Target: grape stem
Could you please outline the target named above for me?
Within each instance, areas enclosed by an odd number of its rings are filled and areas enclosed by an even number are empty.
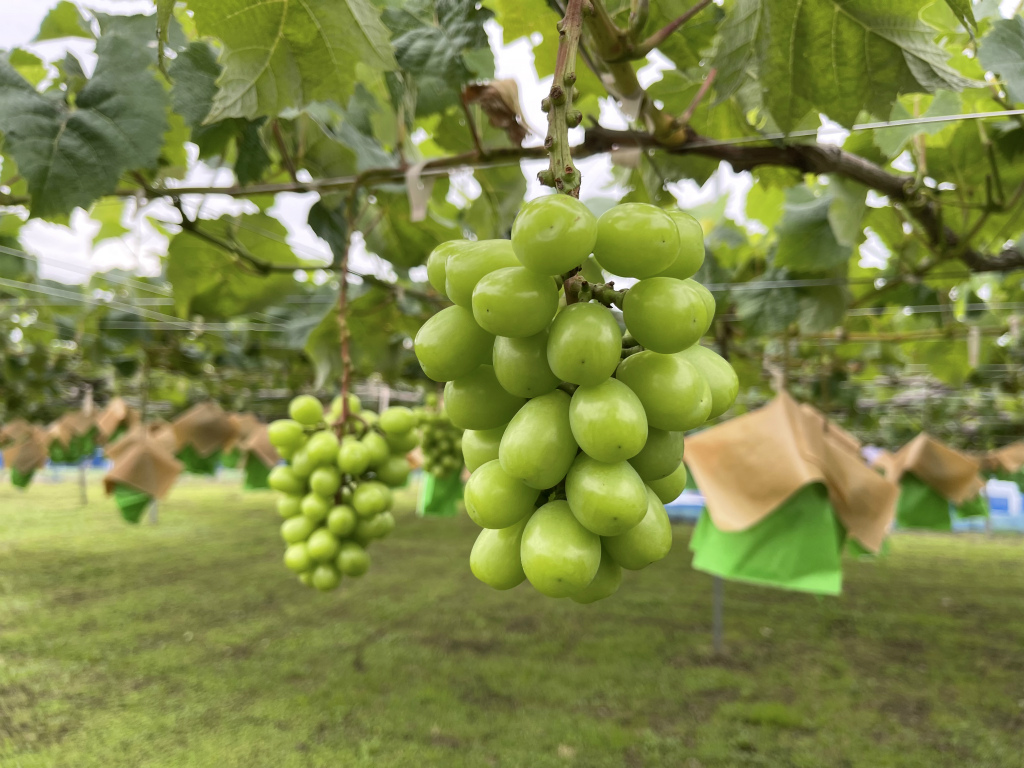
[[[581,177],[572,160],[568,134],[569,128],[579,126],[583,115],[572,107],[577,93],[575,86],[577,54],[582,27],[582,21],[584,2],[591,9],[588,0],[568,0],[565,15],[558,24],[559,42],[552,84],[549,94],[541,103],[548,116],[548,131],[544,142],[550,158],[549,168],[539,173],[538,178],[543,185],[554,187],[558,192],[578,198]]]

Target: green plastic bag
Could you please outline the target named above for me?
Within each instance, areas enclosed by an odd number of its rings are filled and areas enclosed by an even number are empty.
[[[268,479],[271,469],[254,456],[250,455],[245,462],[243,488],[246,490],[256,490],[270,488]]]
[[[24,489],[29,485],[33,477],[35,470],[32,470],[26,473],[23,473],[12,467],[10,471],[12,484],[16,487]]]
[[[685,488],[686,490],[695,491],[699,492],[699,489],[693,476],[688,467],[686,468],[687,472]]]
[[[953,511],[957,518],[989,517],[990,511],[987,498],[984,494],[980,493],[971,499],[959,505],[953,505]]]
[[[821,483],[812,483],[799,490],[765,518],[747,530],[736,532],[724,532],[716,528],[706,510],[702,514],[691,539],[690,548],[694,553],[693,568],[725,579],[822,595],[839,595],[842,588],[841,553],[846,534],[832,508],[826,488]]]
[[[889,555],[890,543],[888,538],[884,540],[880,549],[877,553],[866,549],[858,540],[848,536],[846,544],[846,554],[855,559],[869,559],[884,558]]]
[[[122,516],[129,523],[138,524],[144,512],[153,500],[151,496],[145,492],[124,484],[119,483],[115,485],[113,496]]]
[[[911,473],[904,473],[900,483],[901,489],[897,505],[896,520],[897,526],[903,528],[951,531],[950,503],[943,495]]]
[[[997,479],[1006,481],[1015,482],[1024,491],[1024,467],[1022,467],[1014,472],[1008,472],[1002,469],[997,470],[994,474]]]
[[[432,473],[423,472],[417,510],[418,516],[447,517],[456,515],[458,511],[457,505],[463,496],[463,487],[459,472],[452,472],[441,478],[435,477]]]
[[[184,465],[185,471],[192,474],[203,475],[215,475],[220,462],[221,451],[215,451],[207,457],[200,457],[193,446],[190,444],[184,447],[176,456]]]
[[[230,469],[234,469],[238,466],[241,454],[240,448],[235,447],[230,451],[224,453],[221,457],[220,465],[225,468]]]

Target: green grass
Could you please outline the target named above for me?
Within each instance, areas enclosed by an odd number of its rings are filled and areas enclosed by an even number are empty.
[[[91,505],[79,509],[74,483],[0,490],[0,766],[195,766],[202,767],[417,766],[591,766],[957,768],[1024,766],[1024,540],[1010,537],[900,535],[886,560],[846,563],[846,594],[830,600],[732,584],[726,590],[726,656],[716,659],[709,650],[710,578],[689,568],[686,527],[679,526],[669,560],[626,577],[617,597],[590,607],[544,598],[526,586],[497,594],[473,580],[466,561],[476,531],[468,518],[420,520],[402,511],[393,537],[373,547],[370,574],[326,596],[298,586],[280,564],[282,548],[269,494],[244,494],[233,484],[186,479],[161,506],[159,526],[128,526],[94,486]]]

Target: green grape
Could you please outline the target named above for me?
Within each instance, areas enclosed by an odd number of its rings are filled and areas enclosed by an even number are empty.
[[[390,450],[386,440],[382,435],[374,431],[369,431],[360,441],[367,453],[369,468],[376,468],[381,466],[389,460],[390,456]]]
[[[313,587],[320,591],[331,591],[339,586],[341,579],[341,575],[333,565],[321,563],[312,572],[311,583]]]
[[[352,505],[359,516],[365,518],[370,518],[389,509],[392,502],[392,493],[383,483],[374,481],[360,483],[354,492]]]
[[[356,513],[349,505],[339,505],[331,509],[326,520],[327,529],[336,536],[341,537],[349,535],[355,528],[357,521]]]
[[[694,280],[688,278],[685,283],[700,296],[705,306],[706,314],[706,321],[705,326],[700,335],[703,336],[709,330],[716,313],[716,302],[713,295],[705,286]]]
[[[473,292],[472,303],[473,317],[482,329],[498,336],[521,337],[536,335],[546,328],[558,309],[559,291],[553,278],[517,266],[500,269],[485,275],[477,284]]]
[[[377,470],[377,479],[389,486],[394,487],[401,487],[406,484],[410,470],[408,462],[404,456],[396,456],[391,458]]]
[[[315,493],[310,493],[303,497],[301,504],[301,510],[303,515],[315,522],[320,522],[325,520],[331,507],[331,501],[328,499]]]
[[[642,203],[627,203],[612,207],[599,218],[597,239],[594,248],[594,256],[603,268],[616,275],[625,277],[646,278],[659,274],[673,264],[680,250],[680,237],[676,222],[663,210],[653,205]]]
[[[309,439],[304,449],[310,461],[317,466],[334,463],[339,446],[339,441],[333,432],[326,430],[313,434]]]
[[[622,307],[624,321],[627,329],[641,346],[652,351],[667,354],[679,352],[695,344],[706,329],[706,311],[702,299],[686,282],[666,277],[655,277],[639,281],[627,291]]]
[[[613,536],[625,532],[640,522],[648,507],[646,489],[643,482],[632,467],[625,461],[609,464],[597,461],[582,452],[575,460],[567,475],[565,488],[568,503],[577,520],[590,531],[601,536]]]
[[[649,490],[647,511],[640,523],[624,533],[603,539],[604,547],[618,565],[629,570],[641,570],[652,563],[664,558],[671,549],[672,541],[671,524],[663,504],[653,492]]]
[[[350,415],[357,415],[361,413],[362,407],[360,399],[353,393],[348,393],[348,402],[349,406],[348,411]],[[330,411],[337,417],[341,415],[342,411],[342,399],[341,395],[337,395],[332,401],[330,407]]]
[[[577,453],[578,445],[573,437],[569,419],[570,397],[559,389],[544,395],[530,400],[512,419],[506,428],[499,445],[499,460],[503,470],[532,488],[540,490],[551,488],[564,478]]]
[[[678,468],[682,460],[684,445],[684,434],[680,432],[672,432],[651,428],[648,431],[648,437],[643,449],[629,461],[642,479],[646,482],[666,477]]]
[[[589,604],[610,597],[616,593],[622,581],[622,569],[603,548],[601,558],[597,573],[589,585],[579,592],[574,593],[569,596],[573,601],[583,604]]]
[[[309,519],[303,516],[287,518],[282,524],[280,531],[283,539],[287,544],[292,544],[305,541],[316,528],[316,523]]]
[[[314,470],[309,479],[309,486],[312,492],[320,496],[332,498],[341,486],[341,476],[336,468],[329,466],[321,466]]]
[[[404,456],[407,453],[415,448],[419,443],[419,439],[414,431],[398,433],[388,433],[384,435],[389,448],[389,452]]]
[[[490,429],[508,422],[524,403],[524,399],[515,396],[505,391],[498,382],[491,365],[481,365],[471,373],[447,383],[444,392],[447,411],[452,423],[464,429]]]
[[[676,224],[680,238],[680,250],[674,262],[659,275],[684,280],[692,277],[698,272],[702,265],[705,257],[704,235],[699,221],[687,212],[677,210],[668,212]]]
[[[529,487],[519,480],[508,475],[502,468],[499,461],[495,460],[485,464],[473,472],[465,488],[464,494],[467,512],[472,509],[471,518],[480,526],[486,528],[504,528],[514,524],[533,512],[539,494],[538,490]]]
[[[277,511],[282,518],[291,518],[301,514],[301,495],[281,493],[277,499]]]
[[[339,494],[342,505],[351,505],[354,495],[352,485],[343,485]]]
[[[505,390],[516,396],[527,398],[536,397],[554,390],[558,387],[560,381],[551,370],[547,358],[548,332],[545,330],[535,335],[523,338],[496,337],[493,349],[493,368],[498,381]]]
[[[475,245],[472,241],[459,239],[448,241],[440,244],[429,255],[426,264],[429,284],[439,293],[446,296],[446,265],[451,255],[466,249]]]
[[[323,419],[323,407],[319,400],[311,395],[300,395],[292,400],[289,406],[289,415],[292,419],[301,424],[307,426],[314,426],[320,423]]]
[[[304,446],[293,455],[290,466],[292,470],[296,475],[304,480],[308,479],[316,465],[309,455]]]
[[[415,354],[426,376],[434,381],[445,382],[468,374],[482,364],[490,362],[494,337],[481,328],[474,319],[471,310],[459,306],[452,306],[442,310],[427,320],[417,333],[414,342]]]
[[[337,569],[346,576],[355,578],[361,576],[367,572],[370,564],[370,558],[365,549],[355,542],[347,541],[341,543],[335,563]]]
[[[466,467],[472,472],[487,462],[498,458],[500,441],[507,425],[503,425],[489,430],[466,430],[463,435],[462,446],[462,453]]]
[[[408,408],[400,406],[396,406],[387,409],[380,414],[379,423],[380,428],[388,435],[395,435],[409,433],[416,425],[416,421],[413,412]]]
[[[271,469],[268,478],[268,483],[272,489],[288,494],[295,495],[305,493],[305,482],[290,467],[278,465]]]
[[[593,249],[597,236],[597,220],[584,203],[568,195],[552,194],[529,201],[523,205],[513,224],[511,236],[511,243],[519,260],[525,267],[544,275],[560,275],[581,265]]]
[[[371,456],[365,445],[361,442],[348,436],[342,442],[337,455],[337,466],[342,473],[354,476],[358,476],[366,472],[369,467]]]
[[[310,536],[306,543],[308,552],[313,559],[319,562],[330,562],[336,557],[340,546],[339,540],[329,529],[321,527],[315,530]]]
[[[298,574],[298,578],[299,582],[308,587],[312,587],[312,571],[305,571]]]
[[[473,292],[479,280],[490,273],[501,268],[521,266],[514,254],[511,241],[498,239],[478,241],[452,254],[446,263],[446,293],[453,303],[467,309],[471,309]]]
[[[671,473],[663,478],[647,481],[648,486],[664,504],[669,504],[678,498],[685,488],[687,479],[687,472],[685,464],[680,463],[678,467]]]
[[[644,350],[623,360],[616,374],[617,378],[631,388],[643,404],[650,426],[669,431],[684,431],[698,427],[706,421],[711,408],[711,393],[707,382],[692,365],[677,355],[666,355]]]
[[[680,353],[681,357],[691,363],[709,384],[712,402],[709,419],[718,417],[727,411],[736,399],[739,387],[738,378],[735,371],[727,361],[711,349],[696,345]]]
[[[634,456],[642,450],[647,439],[648,430],[647,419],[641,402],[629,387],[615,379],[608,379],[596,385],[578,388],[572,397],[570,407],[570,423],[575,440],[586,454],[601,462],[610,463],[624,461]]]
[[[281,459],[286,461],[290,461],[295,453],[295,449],[291,448],[280,447],[276,448],[277,452]]]
[[[524,528],[520,552],[524,573],[532,585],[543,594],[553,597],[566,597],[585,588],[596,575],[601,560],[601,539],[581,525],[573,515],[567,502],[558,500],[543,505],[530,517]]]
[[[561,380],[581,385],[597,384],[612,376],[621,358],[621,331],[614,317],[608,309],[597,303],[576,303],[566,307],[555,317],[550,329],[547,350],[547,358],[551,371]]]
[[[514,525],[500,529],[482,529],[473,546],[470,557],[470,568],[476,578],[494,589],[503,590],[511,589],[524,581],[527,576],[523,570],[520,552],[523,533],[530,517],[527,516]]]
[[[279,419],[268,424],[267,433],[268,438],[275,449],[288,448],[298,449],[304,443],[304,428],[302,424],[294,420],[288,419]]]
[[[313,561],[307,550],[306,543],[296,543],[288,546],[284,555],[284,563],[286,567],[294,572],[299,573],[309,570],[313,567]]]

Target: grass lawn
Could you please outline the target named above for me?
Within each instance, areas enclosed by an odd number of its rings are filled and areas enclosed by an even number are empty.
[[[89,506],[80,509],[75,484],[37,484],[20,494],[5,481],[0,489],[0,766],[73,768],[137,766],[257,767],[594,766],[937,768],[1024,768],[1024,540],[1018,537],[899,535],[882,562],[847,562],[845,595],[833,600],[731,584],[726,587],[726,655],[710,654],[710,578],[689,569],[688,527],[677,527],[675,549],[666,561],[626,577],[618,596],[590,607],[544,598],[525,585],[501,594],[474,581],[467,563],[476,528],[468,518],[421,520],[403,509],[393,537],[373,547],[371,572],[326,596],[303,588],[285,571],[270,494],[242,492],[234,482],[184,480],[161,506],[159,525],[127,526],[94,484]]]

